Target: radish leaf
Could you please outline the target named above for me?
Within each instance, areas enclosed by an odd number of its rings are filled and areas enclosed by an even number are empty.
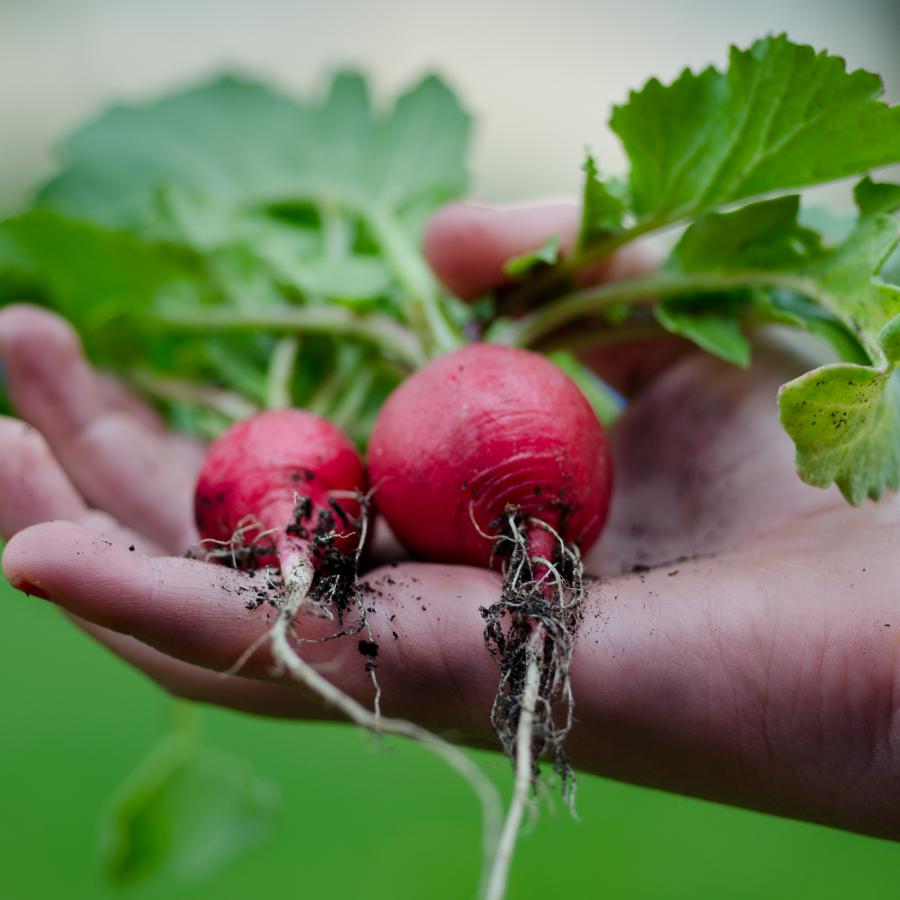
[[[775,191],[818,184],[900,161],[900,108],[887,107],[880,99],[883,89],[879,76],[860,70],[847,73],[843,59],[790,42],[784,34],[759,40],[744,51],[732,46],[727,73],[710,67],[696,74],[686,69],[676,81],[666,87],[654,78],[613,112],[611,126],[621,139],[631,163],[630,184],[633,210],[639,221],[674,221],[698,215],[721,205]]]
[[[882,372],[875,368],[841,363],[815,369],[783,386],[779,394],[779,411],[784,428],[795,443],[797,468],[802,479],[813,486],[826,487],[834,482],[851,503],[860,504],[867,498],[878,499],[886,488],[897,490],[900,485],[900,384],[892,368]]]

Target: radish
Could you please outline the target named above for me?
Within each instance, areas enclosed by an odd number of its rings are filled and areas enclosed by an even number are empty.
[[[260,595],[279,609],[274,626],[250,646],[230,671],[238,671],[264,641],[271,640],[274,660],[296,682],[357,725],[379,734],[391,734],[415,740],[437,754],[469,782],[482,807],[485,872],[491,860],[500,826],[500,803],[493,784],[463,752],[417,724],[381,715],[373,660],[367,656],[365,666],[375,690],[374,711],[370,711],[303,660],[291,640],[295,616],[304,608],[330,619],[335,608],[339,617],[353,604],[359,612],[359,622],[351,632],[367,627],[366,606],[356,584],[357,566],[367,533],[367,507],[364,469],[355,447],[337,427],[316,415],[295,408],[261,412],[234,425],[207,448],[195,491],[195,517],[203,541],[218,548],[208,555],[249,570],[277,565],[282,575],[273,600],[265,591]]]
[[[369,470],[378,509],[407,548],[426,559],[477,565],[500,563],[505,577],[499,602],[481,612],[486,621],[485,642],[501,667],[501,679],[491,718],[504,750],[515,761],[516,787],[491,874],[487,897],[502,897],[515,839],[540,756],[550,750],[569,801],[575,783],[562,744],[572,722],[572,700],[568,674],[583,600],[581,554],[595,542],[606,520],[612,488],[610,460],[604,430],[577,386],[551,361],[531,352],[487,344],[472,344],[436,359],[395,389],[380,412],[369,443]],[[557,723],[552,706],[563,699],[566,711],[562,724]]]
[[[278,565],[283,579],[286,605],[297,608],[312,601],[320,614],[329,615],[332,603],[341,612],[346,608],[355,575],[355,561],[364,535],[360,520],[365,475],[360,457],[350,440],[335,426],[318,416],[295,408],[265,411],[235,424],[208,447],[199,476],[195,496],[195,516],[201,538],[221,548],[215,555],[229,557],[233,564],[252,569]]]

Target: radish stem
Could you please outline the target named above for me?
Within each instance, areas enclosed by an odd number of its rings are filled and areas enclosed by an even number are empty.
[[[665,272],[639,279],[605,284],[573,292],[536,311],[513,322],[506,322],[486,334],[488,340],[520,347],[531,346],[559,328],[585,316],[595,315],[612,306],[623,303],[651,305],[662,299],[710,294],[743,288],[762,287],[780,288],[815,299],[828,309],[828,299],[813,279],[783,271],[748,270],[726,272],[673,273]]]
[[[410,323],[427,345],[427,349],[433,354],[451,351],[462,345],[462,338],[454,332],[446,318],[440,304],[438,287],[433,275],[417,247],[391,211],[383,207],[364,211],[365,218],[380,243],[382,251],[408,294],[405,303]]]
[[[491,868],[501,820],[501,804],[494,785],[462,751],[426,729],[406,720],[382,716],[372,712],[335,686],[300,657],[290,642],[289,635],[294,619],[303,601],[300,591],[295,591],[281,608],[269,635],[275,660],[286,669],[294,682],[315,694],[327,705],[342,713],[349,721],[378,735],[387,734],[407,738],[421,743],[442,759],[467,781],[479,800],[483,824],[482,845],[485,873]]]
[[[540,683],[539,647],[545,638],[543,626],[536,626],[528,648],[528,663],[516,737],[516,761],[514,790],[489,875],[485,900],[501,900],[505,895],[510,867],[523,815],[528,802],[528,794],[534,780],[533,730]]]
[[[387,357],[415,370],[425,364],[427,358],[421,343],[415,334],[391,317],[380,313],[356,313],[343,307],[318,303],[311,303],[303,306],[273,305],[251,310],[242,310],[217,307],[187,309],[183,307],[161,310],[153,313],[153,318],[159,325],[179,331],[219,333],[248,331],[256,329],[276,333],[299,335],[305,333],[346,336],[376,347]]]
[[[258,407],[242,394],[222,388],[213,387],[207,384],[166,376],[159,376],[145,370],[134,370],[129,373],[129,379],[136,387],[157,399],[190,404],[212,410],[233,421],[247,418],[258,411]]]
[[[291,384],[293,379],[299,348],[299,342],[296,336],[287,336],[282,338],[277,342],[270,358],[266,381],[266,405],[268,409],[276,409],[287,408],[293,405]]]

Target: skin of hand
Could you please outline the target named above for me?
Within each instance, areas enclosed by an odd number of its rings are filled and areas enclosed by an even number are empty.
[[[898,611],[900,508],[894,496],[853,509],[836,492],[805,487],[794,473],[792,446],[777,423],[776,387],[810,365],[772,343],[757,347],[753,368],[746,372],[665,341],[601,356],[599,368],[612,382],[641,388],[611,435],[616,487],[609,526],[587,561],[592,580],[572,671],[577,721],[567,744],[575,765],[584,771],[895,839],[900,834],[900,622]],[[171,433],[138,400],[88,367],[72,329],[50,313],[23,304],[0,311],[0,352],[19,419],[0,420],[0,532],[8,539],[2,571],[16,588],[53,601],[81,627],[175,695],[265,715],[307,718],[330,714],[279,679],[263,646],[237,675],[222,675],[269,625],[266,609],[247,610],[245,574],[177,556],[196,540],[191,510],[193,479],[203,448]],[[470,568],[407,562],[376,568],[365,577],[381,595],[371,622],[378,643],[384,709],[475,745],[494,746],[488,716],[499,673],[484,647],[479,609],[497,599],[497,575]],[[550,232],[570,239],[578,216],[574,206],[561,204],[499,210],[460,203],[439,212],[426,231],[425,250],[437,275],[453,292],[470,297],[501,283],[503,260],[539,245]],[[304,646],[305,657],[363,703],[372,697],[354,639]],[[621,254],[592,276],[622,278],[647,266],[646,255]],[[323,625],[302,619],[297,628],[314,638]]]

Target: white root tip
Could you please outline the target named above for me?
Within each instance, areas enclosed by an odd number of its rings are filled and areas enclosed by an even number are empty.
[[[535,763],[532,746],[534,721],[540,686],[539,646],[543,638],[543,629],[536,628],[529,644],[528,662],[516,736],[516,762],[513,794],[493,860],[488,879],[485,900],[502,900],[506,893],[510,868],[523,816],[528,804]]]

